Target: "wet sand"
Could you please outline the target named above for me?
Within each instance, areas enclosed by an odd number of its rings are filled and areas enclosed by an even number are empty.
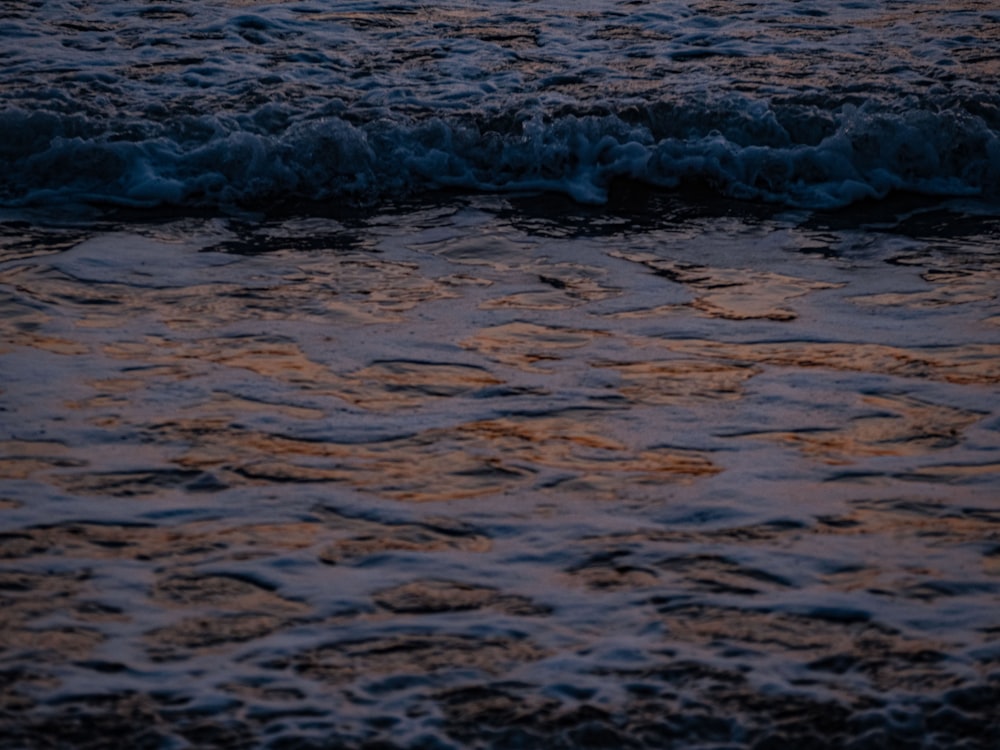
[[[916,208],[904,215],[806,217],[717,204],[708,210],[658,197],[637,216],[540,200],[483,197],[389,211],[357,220],[185,218],[91,226],[3,224],[0,272],[0,695],[0,731],[11,747],[91,746],[340,747],[853,747],[988,748],[1000,734],[1000,230],[997,220]]]

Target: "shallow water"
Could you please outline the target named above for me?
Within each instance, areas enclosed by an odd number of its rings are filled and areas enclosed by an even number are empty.
[[[554,200],[451,199],[379,212],[349,221],[311,216],[256,222],[215,218],[44,228],[7,225],[3,286],[3,596],[5,733],[17,747],[118,736],[134,745],[480,747],[780,747],[809,742],[828,747],[988,747],[996,735],[1000,663],[1000,453],[997,221],[930,210],[856,229],[732,204],[696,205],[668,195],[649,197],[640,214],[581,208]]]
[[[993,2],[439,2],[63,2],[8,1],[0,11],[0,745],[5,747],[444,748],[996,748],[1000,734],[1000,166],[999,15]]]

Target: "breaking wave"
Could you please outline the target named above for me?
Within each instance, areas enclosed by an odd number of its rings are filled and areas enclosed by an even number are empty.
[[[528,107],[486,117],[352,117],[350,113],[304,116],[269,105],[247,116],[184,115],[115,121],[79,114],[9,109],[0,114],[0,203],[8,207],[82,203],[134,207],[177,206],[227,210],[308,201],[372,205],[439,189],[482,192],[541,191],[561,193],[583,203],[603,203],[615,181],[626,180],[668,190],[697,184],[729,197],[814,209],[832,209],[902,191],[938,196],[977,196],[994,202],[1000,194],[1000,119],[992,109],[887,106],[870,102],[828,110],[812,105],[778,105],[732,98],[724,102],[650,105],[557,112]]]

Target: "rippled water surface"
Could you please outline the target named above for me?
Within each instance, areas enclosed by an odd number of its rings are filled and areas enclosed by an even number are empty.
[[[1000,738],[1000,98],[1000,14],[991,2],[775,2],[193,3],[7,2],[0,13],[0,747],[18,748],[712,748],[995,749]]]
[[[480,199],[386,212],[359,221],[186,219],[79,229],[7,226],[4,290],[3,596],[5,733],[26,745],[91,737],[92,727],[149,747],[179,740],[216,745],[301,744],[486,747],[772,746],[817,741],[829,746],[988,747],[998,728],[1000,524],[998,443],[997,224],[977,219],[970,237],[952,216],[932,213],[886,232],[706,211],[664,198],[642,219]]]

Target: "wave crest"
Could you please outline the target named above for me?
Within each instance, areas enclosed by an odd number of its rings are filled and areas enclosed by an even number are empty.
[[[258,207],[292,201],[339,201],[367,205],[441,188],[475,191],[554,191],[587,203],[603,203],[614,180],[628,179],[662,188],[678,188],[691,183],[708,186],[726,196],[807,208],[835,208],[902,190],[938,196],[979,196],[994,200],[1000,193],[1000,134],[983,118],[958,107],[944,110],[846,105],[833,112],[811,107],[774,108],[762,102],[736,101],[721,105],[657,106],[613,112],[549,114],[523,109],[490,118],[377,119],[353,123],[349,114],[298,120],[271,112],[244,119],[186,115],[172,118],[105,123],[80,116],[10,110],[0,115],[0,202],[7,206],[93,203],[126,206]]]

